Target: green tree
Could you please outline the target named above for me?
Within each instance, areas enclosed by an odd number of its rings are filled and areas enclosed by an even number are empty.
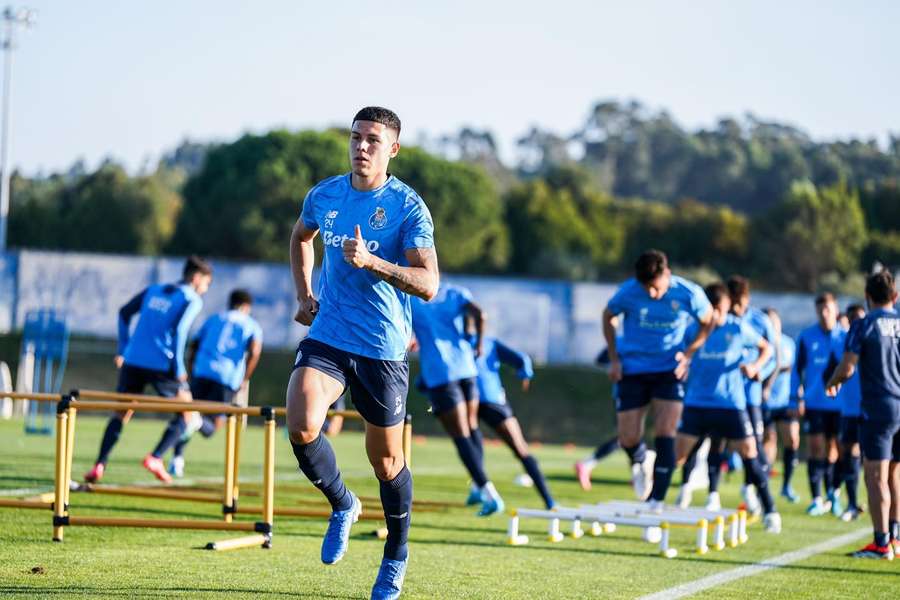
[[[858,268],[867,237],[864,217],[857,193],[850,190],[844,182],[818,189],[811,183],[806,181],[795,183],[782,203],[757,220],[754,239],[761,240],[758,248],[759,274],[774,284],[814,292],[825,274],[836,273],[844,278]]]

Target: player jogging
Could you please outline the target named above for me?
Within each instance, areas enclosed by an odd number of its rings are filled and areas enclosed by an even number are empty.
[[[505,364],[515,369],[517,377],[521,380],[523,391],[527,391],[534,374],[531,360],[529,356],[510,347],[494,337],[483,337],[483,350],[477,359],[479,400],[478,416],[494,430],[520,461],[548,509],[552,509],[555,503],[537,461],[531,454],[527,443],[522,432],[520,424],[507,400],[500,376],[501,366]],[[473,345],[478,342],[472,338]]]
[[[747,322],[729,312],[731,302],[728,288],[720,283],[707,286],[706,293],[713,307],[714,328],[692,362],[683,415],[677,438],[677,454],[679,463],[683,462],[698,440],[707,436],[717,436],[736,444],[751,483],[756,489],[763,507],[766,532],[779,533],[781,529],[781,519],[774,506],[774,502],[768,488],[768,476],[759,459],[756,438],[746,410],[746,389],[743,378],[753,379],[771,356],[771,348],[767,341]],[[757,348],[753,362],[746,362],[746,347]]]
[[[818,296],[815,301],[818,322],[801,332],[797,344],[797,354],[794,366],[792,388],[803,406],[805,428],[808,436],[809,454],[807,469],[812,501],[807,510],[807,515],[820,516],[830,511],[836,516],[843,514],[835,484],[835,465],[837,461],[837,440],[840,429],[840,405],[838,400],[825,394],[826,371],[834,348],[842,346],[845,333],[837,324],[838,311],[835,297],[828,292]],[[822,492],[823,479],[828,502],[823,501]]]
[[[412,321],[419,349],[421,378],[433,412],[452,439],[459,455],[475,486],[466,504],[482,503],[478,516],[486,516],[504,510],[504,502],[484,470],[482,437],[478,424],[478,411],[479,403],[476,360],[483,352],[484,311],[473,301],[470,291],[464,287],[443,283],[434,299],[427,303],[418,298],[412,301]],[[475,323],[475,341],[473,346],[466,334],[467,319]]]
[[[900,317],[894,307],[898,298],[893,277],[888,271],[882,271],[869,277],[866,283],[866,298],[870,311],[866,316],[853,322],[846,340],[844,353],[840,363],[827,384],[829,394],[835,397],[840,386],[846,382],[858,367],[862,394],[861,405],[860,444],[864,458],[865,477],[874,535],[873,543],[856,552],[852,556],[891,560],[900,549]]]
[[[780,495],[793,504],[800,500],[791,483],[794,471],[798,463],[797,457],[800,441],[800,430],[798,408],[795,395],[791,394],[791,377],[796,355],[796,344],[793,338],[781,332],[781,319],[776,310],[769,307],[766,312],[779,335],[781,350],[779,368],[767,399],[764,414],[765,427],[764,447],[769,465],[773,464],[777,454],[778,437],[780,437],[783,447],[783,480]]]
[[[214,401],[231,404],[236,394],[247,385],[258,363],[262,349],[262,329],[251,316],[252,296],[245,290],[238,289],[231,292],[229,299],[229,309],[209,317],[196,334],[192,343],[193,355],[190,389],[194,399]],[[170,482],[171,476],[182,477],[184,469],[183,451],[192,434],[198,430],[204,437],[209,437],[221,427],[225,417],[221,415],[203,416],[196,412],[191,412],[184,415],[174,414],[157,445],[144,460],[144,466],[161,481]],[[173,447],[175,452],[167,471],[163,468],[162,457],[167,450]]]
[[[150,384],[160,396],[181,398],[189,402],[191,397],[187,382],[188,377],[184,359],[185,349],[191,325],[203,307],[201,297],[207,291],[212,279],[212,270],[209,264],[198,257],[192,256],[185,261],[181,283],[155,284],[146,288],[120,308],[118,323],[118,352],[113,361],[120,372],[116,392],[139,394]],[[83,477],[87,483],[95,483],[103,477],[110,453],[118,441],[124,426],[131,418],[133,411],[121,411],[111,418],[106,426],[95,466]],[[139,319],[132,334],[130,326],[132,318],[137,314]]]
[[[308,192],[291,236],[290,263],[300,305],[295,320],[310,327],[308,338],[301,340],[287,390],[287,418],[290,440],[300,469],[328,500],[333,510],[321,549],[321,559],[326,565],[338,562],[346,552],[352,523],[358,519],[362,506],[356,495],[345,487],[331,445],[320,432],[329,407],[349,387],[353,404],[365,422],[365,449],[380,486],[381,499],[388,531],[382,562],[371,595],[373,599],[398,598],[408,562],[407,540],[412,506],[412,478],[402,451],[402,431],[408,387],[407,349],[410,337],[410,294],[430,300],[437,291],[439,279],[431,216],[425,204],[413,189],[388,173],[388,163],[399,151],[400,120],[394,112],[378,107],[360,109],[352,121],[349,143],[350,173],[325,179]],[[314,260],[313,238],[319,233],[325,250],[317,293],[311,283]]]
[[[635,262],[635,277],[625,282],[609,302],[603,314],[603,329],[610,356],[609,378],[617,384],[617,427],[621,445],[628,454],[632,464],[633,481],[637,495],[643,499],[650,493],[652,509],[660,509],[675,467],[675,434],[681,414],[684,391],[683,381],[693,356],[705,340],[712,325],[712,310],[703,290],[695,284],[671,274],[665,254],[657,250],[647,250]],[[653,486],[649,492],[642,465],[646,457],[646,448],[643,442],[645,416],[651,408],[654,414],[656,456]],[[686,340],[685,331],[692,317],[702,324],[694,340]],[[624,317],[622,341],[617,345],[616,330],[619,314]]]

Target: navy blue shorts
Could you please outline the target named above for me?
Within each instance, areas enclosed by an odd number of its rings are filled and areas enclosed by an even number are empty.
[[[861,417],[857,416],[842,416],[841,421],[840,442],[847,447],[859,443],[860,439],[860,435]]]
[[[807,408],[804,417],[804,429],[807,434],[812,435],[824,434],[828,438],[837,438],[840,433],[841,416],[840,411],[833,411],[813,409]]]
[[[797,421],[796,413],[788,412],[797,410],[786,407],[775,409],[763,408],[763,418],[765,427],[770,427],[774,424],[780,422],[788,422]]]
[[[750,405],[748,404],[746,408],[747,413],[753,427],[755,436],[761,440],[764,434],[765,423],[764,422],[763,410],[761,406]]]
[[[188,390],[188,382],[181,382],[172,373],[152,370],[125,364],[121,368],[116,389],[117,393],[140,394],[144,393],[146,385],[151,385],[158,395],[164,397],[175,397],[179,392]]]
[[[478,413],[479,419],[484,421],[491,427],[496,430],[499,425],[509,418],[513,417],[513,412],[511,408],[508,404],[500,404],[484,402],[479,402]]]
[[[474,377],[452,381],[436,387],[427,388],[426,393],[431,404],[433,414],[437,416],[454,409],[456,405],[463,402],[467,402],[479,399],[477,381]]]
[[[190,385],[191,394],[194,400],[200,400],[218,402],[229,404],[233,402],[236,392],[229,387],[218,382],[205,378],[198,377],[192,379]],[[215,418],[227,415],[221,414],[207,415],[211,418]]]
[[[753,426],[745,410],[720,408],[710,408],[691,406],[685,406],[678,432],[698,438],[722,438],[730,440],[741,440],[754,436]]]
[[[409,377],[408,363],[404,361],[395,361],[370,358],[348,352],[306,337],[299,343],[294,369],[302,367],[311,368],[326,374],[342,383],[345,389],[349,389],[353,405],[366,422],[382,427],[390,427],[403,421],[405,417]]]
[[[881,460],[889,460],[900,463],[900,401],[891,399],[886,401],[877,407],[871,407],[871,412],[866,411],[868,415],[877,414],[878,418],[868,419],[864,416],[861,420],[860,427],[860,444],[862,453],[865,459],[876,461]]]
[[[617,385],[616,410],[620,412],[641,408],[649,404],[654,399],[669,401],[683,401],[685,393],[683,381],[679,380],[672,371],[657,373],[647,373],[624,375]]]

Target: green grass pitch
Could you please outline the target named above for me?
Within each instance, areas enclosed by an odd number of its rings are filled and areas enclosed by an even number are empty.
[[[318,556],[325,520],[276,518],[273,548],[216,553],[201,549],[207,542],[232,536],[227,532],[77,527],[67,528],[64,543],[52,543],[50,512],[0,508],[0,597],[9,598],[367,598],[380,560],[382,543],[371,535],[378,523],[362,521],[355,525],[348,555],[335,566],[322,566]],[[547,543],[544,522],[523,521],[522,531],[533,539],[527,547],[506,546],[507,516],[475,517],[474,510],[459,507],[434,512],[414,511],[410,537],[411,559],[403,598],[633,598],[769,558],[850,532],[869,528],[866,520],[847,525],[832,517],[810,518],[803,515],[803,505],[778,504],[785,520],[782,536],[765,535],[759,524],[751,525],[748,545],[698,557],[690,552],[694,532],[676,530],[672,540],[681,553],[671,561],[656,556],[655,546],[642,541],[638,530],[623,527],[610,536]],[[846,558],[854,543],[769,572],[714,587],[697,596],[712,598],[896,598],[900,592],[900,564]],[[624,457],[620,452],[597,468],[594,491],[583,493],[573,478],[572,463],[588,450],[545,445],[534,450],[559,501],[565,505],[609,499],[631,499]],[[23,435],[21,421],[0,421],[0,494],[17,489],[51,490],[53,468],[53,438]],[[412,446],[416,499],[460,503],[467,494],[467,479],[449,440],[431,437]],[[218,505],[72,493],[71,514],[171,518],[220,518]],[[163,420],[140,419],[128,424],[112,457],[106,482],[125,484],[154,481],[139,463],[163,429]],[[347,484],[361,496],[378,496],[378,488],[366,461],[360,433],[346,432],[333,441]],[[510,507],[541,507],[535,491],[512,485],[520,465],[504,447],[489,445],[486,451],[487,469]],[[314,490],[298,472],[289,446],[280,431],[276,453],[276,505],[306,507],[297,501],[315,499]],[[211,440],[195,439],[187,451],[187,476],[207,485],[222,480],[222,432]],[[252,425],[246,434],[241,463],[242,498],[250,504],[261,480],[262,428]],[[82,415],[78,421],[73,474],[79,478],[94,458],[104,420]],[[740,476],[722,484],[723,501],[730,506],[737,505]],[[805,490],[805,471],[796,475],[796,488]],[[365,508],[380,512],[380,506],[371,503]]]

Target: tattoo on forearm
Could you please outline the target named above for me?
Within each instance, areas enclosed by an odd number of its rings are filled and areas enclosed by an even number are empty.
[[[435,275],[428,266],[417,266],[403,267],[399,265],[378,259],[368,268],[371,272],[391,285],[404,292],[421,297],[429,296],[435,286]]]

